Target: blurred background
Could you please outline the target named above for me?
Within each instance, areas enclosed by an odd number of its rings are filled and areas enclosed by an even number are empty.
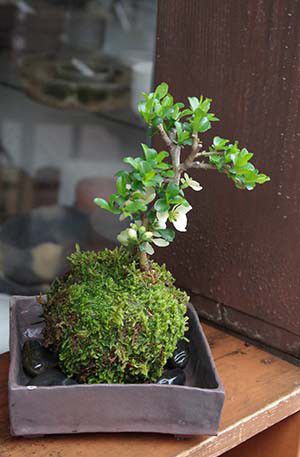
[[[98,209],[93,203],[94,196],[107,197],[114,189],[114,174],[120,167],[123,156],[139,154],[138,143],[147,141],[147,131],[137,115],[136,104],[142,91],[151,90],[156,30],[156,2],[152,0],[18,0],[14,1],[0,0],[0,298],[0,353],[6,349],[8,308],[8,296],[12,294],[30,295],[46,291],[53,278],[67,270],[66,257],[78,242],[83,248],[100,249],[112,246],[121,226],[116,218]]]

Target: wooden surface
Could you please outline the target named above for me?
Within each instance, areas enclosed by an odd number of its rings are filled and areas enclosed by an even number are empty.
[[[239,446],[224,454],[223,457],[293,457],[300,457],[300,413],[296,413],[265,431],[257,435]]]
[[[248,439],[300,410],[300,368],[286,362],[219,330],[209,326],[203,326],[212,349],[218,370],[225,387],[226,397],[219,436],[215,437],[195,437],[189,440],[177,440],[170,436],[135,434],[104,434],[73,436],[62,436],[34,439],[9,438],[7,402],[7,383],[8,355],[0,356],[0,457],[9,457],[140,457],[216,457],[233,448]]]
[[[191,170],[191,174],[204,186],[201,193],[191,191],[187,194],[193,210],[188,216],[189,226],[187,233],[177,235],[173,245],[160,252],[181,287],[189,290],[192,301],[202,315],[230,328],[300,358],[300,315],[299,310],[300,276],[300,182],[298,175],[300,164],[300,112],[299,108],[300,92],[300,0],[160,0],[158,14],[156,60],[156,80],[168,82],[176,100],[183,101],[189,96],[202,94],[213,99],[212,110],[222,122],[214,123],[213,129],[200,137],[206,149],[215,135],[237,141],[255,154],[253,160],[256,166],[271,177],[271,181],[251,192],[237,190],[225,176],[201,170]]]

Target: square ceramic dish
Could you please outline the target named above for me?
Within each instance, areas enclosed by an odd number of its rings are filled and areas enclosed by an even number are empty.
[[[224,390],[216,370],[208,344],[197,315],[192,305],[188,304],[190,349],[191,353],[190,361],[185,369],[186,381],[184,386],[149,384],[104,384],[57,386],[42,387],[26,386],[28,379],[22,368],[21,351],[24,340],[31,338],[42,339],[42,325],[32,325],[40,319],[42,310],[35,297],[12,297],[10,312],[10,356],[9,387],[9,405],[11,434],[17,436],[102,432],[149,432],[182,435],[192,435],[199,434],[212,435],[217,434],[224,398]]]

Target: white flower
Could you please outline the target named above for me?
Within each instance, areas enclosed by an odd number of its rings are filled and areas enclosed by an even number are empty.
[[[156,217],[157,215],[158,224],[158,228],[161,229],[166,229],[166,223],[168,219],[169,215],[168,211],[164,211],[166,212],[157,212]]]
[[[203,189],[201,185],[196,181],[191,178],[187,173],[184,173],[184,177],[182,179],[181,177],[181,182],[184,186],[185,187],[190,187],[195,191],[199,191]]]
[[[188,206],[179,205],[173,209],[170,215],[170,220],[178,231],[184,232],[186,231],[187,221],[187,214],[192,208],[190,205]]]
[[[170,212],[157,212],[157,222],[158,220],[157,229],[166,229],[166,225],[168,218],[177,230],[182,232],[186,231],[187,222],[187,218],[186,214],[193,208],[191,206],[177,205]]]

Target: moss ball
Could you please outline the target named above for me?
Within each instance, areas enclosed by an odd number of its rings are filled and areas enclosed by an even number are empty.
[[[46,325],[44,336],[46,346],[53,346],[58,353],[62,370],[67,375],[83,383],[120,383],[155,382],[160,375],[167,360],[172,354],[179,339],[183,337],[187,327],[186,304],[189,296],[174,286],[174,279],[171,274],[165,267],[152,262],[150,272],[141,271],[136,257],[123,248],[119,248],[112,250],[105,250],[98,253],[77,250],[70,258],[71,269],[69,273],[52,284],[44,310]]]

